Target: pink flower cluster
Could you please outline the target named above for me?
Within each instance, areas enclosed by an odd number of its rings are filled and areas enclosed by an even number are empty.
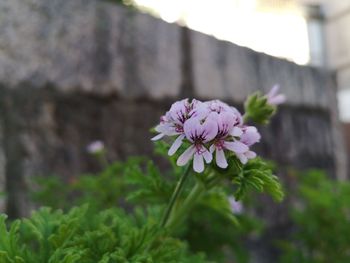
[[[160,124],[156,126],[156,130],[159,134],[151,140],[158,140],[166,136],[172,136],[176,137],[168,152],[169,155],[173,155],[180,148],[184,141],[190,142],[190,146],[180,155],[177,161],[177,165],[184,166],[193,158],[193,168],[196,172],[200,173],[204,171],[204,161],[208,164],[213,160],[213,155],[215,155],[215,159],[217,166],[225,169],[228,165],[225,152],[233,152],[244,165],[248,160],[256,157],[256,153],[250,150],[250,146],[258,142],[261,136],[254,126],[248,126],[244,124],[242,116],[238,110],[218,100],[203,102],[194,99],[190,102],[187,98],[173,104],[170,109],[160,120]]]

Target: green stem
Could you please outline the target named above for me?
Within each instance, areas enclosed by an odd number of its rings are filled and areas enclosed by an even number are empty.
[[[164,227],[167,223],[174,206],[175,203],[180,193],[185,181],[187,178],[191,169],[190,170],[191,166],[189,165],[188,165],[185,171],[179,180],[172,195],[167,208],[161,222],[161,227]]]
[[[221,180],[221,178],[219,174],[218,174],[213,171],[212,171],[206,179],[205,184],[206,188],[209,189],[210,189],[217,185]]]
[[[183,220],[186,215],[196,202],[204,191],[205,191],[205,187],[202,182],[201,182],[197,180],[196,184],[195,185],[181,206],[176,212],[176,213],[171,216],[166,225],[168,228],[172,229]]]

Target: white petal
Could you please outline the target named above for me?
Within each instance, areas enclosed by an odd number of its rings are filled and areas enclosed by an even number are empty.
[[[150,140],[155,141],[159,140],[165,136],[163,135],[165,134],[161,133],[155,136]]]
[[[179,157],[177,161],[177,165],[179,166],[183,166],[187,164],[188,162],[192,157],[195,152],[195,148],[193,145],[191,146],[184,151]]]
[[[215,150],[215,146],[216,145],[212,144],[209,149],[210,153],[213,153]]]
[[[286,100],[286,96],[284,94],[281,94],[277,95],[271,98],[269,98],[269,101],[268,99],[269,104],[276,105],[283,104]]]
[[[165,124],[160,124],[156,126],[155,130],[160,133],[162,133],[166,135],[171,136],[175,134],[177,134],[173,125],[169,123],[163,123]]]
[[[216,162],[219,167],[223,168],[227,168],[228,164],[223,150],[221,150],[217,149],[216,152]]]
[[[249,150],[249,147],[246,145],[240,142],[236,141],[232,142],[225,142],[224,145],[225,148],[236,153],[243,153]]]
[[[185,136],[186,135],[181,134],[183,135],[178,136],[177,138],[172,145],[169,150],[168,153],[169,156],[173,155],[179,148],[182,144],[183,140]]]
[[[200,173],[204,171],[204,165],[203,156],[199,154],[195,153],[194,155],[193,166],[194,171],[197,171],[195,172]]]
[[[243,133],[242,129],[238,127],[233,127],[232,132],[231,130],[231,135],[237,137],[241,136]]]
[[[242,164],[246,164],[248,160],[248,158],[243,154],[236,154],[237,158],[238,157]]]
[[[205,150],[202,154],[206,162],[207,163],[209,164],[212,160],[212,158],[213,160],[212,153],[210,153],[206,148]]]
[[[279,86],[278,84],[275,84],[268,93],[267,96],[268,97],[272,97],[276,96],[278,92],[280,87]]]
[[[252,151],[248,151],[245,153],[244,154],[248,159],[252,159],[256,157],[256,153]]]

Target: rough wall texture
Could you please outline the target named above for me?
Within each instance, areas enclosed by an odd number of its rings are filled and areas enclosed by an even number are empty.
[[[128,10],[110,3],[92,0],[1,0],[0,5],[0,187],[6,188],[8,195],[6,210],[12,217],[26,214],[30,208],[28,193],[31,177],[40,174],[59,174],[68,179],[82,172],[96,169],[96,163],[85,151],[86,144],[98,138],[106,142],[110,160],[124,159],[133,154],[152,155],[152,147],[148,130],[157,122],[159,117],[170,105],[173,100],[186,96],[203,99],[220,98],[239,107],[249,93],[258,90],[265,92],[275,83],[280,83],[283,92],[288,96],[288,102],[273,120],[270,126],[261,130],[265,140],[257,150],[264,156],[286,166],[294,166],[302,169],[312,167],[323,168],[344,178],[344,162],[345,156],[337,120],[334,78],[330,73],[307,67],[303,67],[240,47],[175,25],[168,24],[147,15]],[[262,211],[271,223],[270,235],[277,237],[283,235],[287,222],[283,206],[272,205],[267,201],[266,210]],[[267,242],[256,244],[259,258],[264,253],[274,254],[265,247]]]
[[[156,19],[144,14],[139,14],[112,4],[91,0],[76,0],[72,1],[52,0],[6,0],[0,2],[0,79],[9,85],[15,85],[24,81],[31,83],[36,87],[41,87],[47,83],[53,83],[63,91],[78,90],[98,94],[118,94],[128,97],[143,96],[147,95],[156,98],[178,94],[180,78],[180,58],[179,42],[180,30],[178,26],[160,22]]]

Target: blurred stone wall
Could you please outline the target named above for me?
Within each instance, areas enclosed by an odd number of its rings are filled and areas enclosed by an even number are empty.
[[[241,108],[246,96],[257,89],[265,93],[276,83],[280,84],[282,92],[287,95],[288,101],[274,118],[269,127],[260,128],[264,139],[257,149],[263,156],[274,160],[283,166],[304,169],[312,167],[326,169],[331,175],[345,178],[345,152],[337,118],[334,76],[328,72],[278,59],[172,24],[166,23],[150,16],[103,1],[91,0],[1,0],[0,6],[0,190],[7,189],[6,212],[13,217],[27,214],[31,207],[28,195],[33,176],[58,174],[69,180],[81,173],[98,169],[95,160],[86,153],[86,145],[97,138],[105,142],[110,160],[125,159],[131,155],[148,155],[153,157],[149,129],[156,124],[161,114],[177,99],[185,97],[195,97],[201,99],[220,98]],[[274,237],[282,236],[287,223],[283,205],[273,205],[267,200],[264,215],[269,219]],[[268,244],[258,243],[262,253],[274,253],[267,248]],[[281,174],[282,179],[288,183],[288,178]]]

